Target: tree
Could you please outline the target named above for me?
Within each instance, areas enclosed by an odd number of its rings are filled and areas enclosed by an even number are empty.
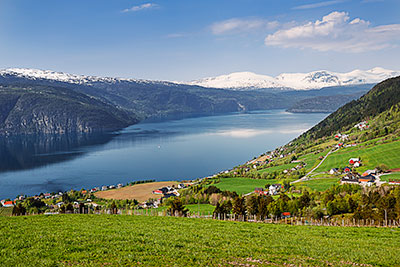
[[[303,209],[304,207],[308,207],[310,203],[311,199],[308,191],[306,191],[303,193],[304,194],[300,196],[299,201],[299,205],[300,207],[298,208]]]
[[[249,213],[249,214],[254,215],[258,214],[258,208],[259,204],[258,197],[253,195],[249,199],[248,197],[247,205],[247,209]]]
[[[182,217],[180,216],[186,217],[188,212],[188,210],[183,204],[180,198],[176,197],[178,198],[174,198],[170,203],[170,205],[167,211],[168,211],[169,214],[173,216],[177,216]]]
[[[265,197],[261,196],[259,198],[258,205],[258,209],[257,216],[259,220],[263,220],[267,217],[268,213],[268,209],[269,199]]]
[[[233,212],[235,215],[235,219],[240,218],[240,216],[243,216],[243,219],[246,220],[246,211],[245,198],[243,197],[238,197],[234,199],[233,204]]]
[[[118,208],[117,210],[117,206],[114,200],[111,204],[110,208],[111,212],[111,214],[117,214]]]
[[[12,215],[17,216],[24,215],[26,214],[26,210],[25,207],[22,206],[21,203],[18,203],[18,204],[14,206],[12,211]]]

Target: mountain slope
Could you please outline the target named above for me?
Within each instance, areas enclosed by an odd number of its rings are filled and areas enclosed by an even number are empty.
[[[349,129],[356,124],[371,117],[377,116],[381,113],[388,110],[400,102],[400,76],[398,77],[389,79],[382,82],[373,87],[370,91],[358,100],[355,100],[343,106],[329,116],[324,120],[312,128],[301,136],[300,139],[308,139],[312,140],[333,134],[338,131]]]
[[[345,86],[363,84],[375,84],[389,78],[400,75],[400,71],[394,71],[381,68],[374,68],[366,71],[356,70],[346,73],[340,73],[323,70],[306,73],[283,73],[275,77],[264,75],[260,75],[249,72],[240,72],[197,80],[185,83],[187,84],[207,87],[232,89],[237,90],[249,90],[270,88],[281,89],[289,89],[302,90],[319,89],[324,87],[337,86]]]
[[[296,113],[330,113],[335,111],[342,106],[347,103],[357,99],[362,96],[366,92],[362,91],[354,94],[348,95],[342,95],[320,96],[309,98],[304,99],[297,102],[286,111]]]
[[[138,121],[134,115],[121,110],[85,95],[63,88],[40,86],[2,86],[0,89],[0,133],[7,134],[25,133],[23,134],[46,133],[91,132],[115,130],[125,127]]]
[[[129,79],[109,78],[76,75],[47,71],[24,69],[8,69],[0,72],[0,84],[7,85],[18,85],[54,86],[66,88],[92,97],[123,110],[137,114],[142,119],[150,116],[159,115],[166,115],[176,113],[203,113],[208,114],[249,110],[281,108],[289,107],[296,100],[292,97],[290,100],[288,97],[266,92],[235,92],[234,91],[178,84],[167,82],[149,81]]]

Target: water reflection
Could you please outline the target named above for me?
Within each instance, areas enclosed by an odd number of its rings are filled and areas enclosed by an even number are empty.
[[[0,172],[32,169],[38,167],[60,162],[74,159],[79,156],[85,153],[85,148],[105,144],[111,140],[116,134],[67,134],[63,135],[33,135],[0,137]]]

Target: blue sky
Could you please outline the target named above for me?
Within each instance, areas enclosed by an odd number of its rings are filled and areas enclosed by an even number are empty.
[[[311,0],[297,1],[223,0],[181,1],[93,0],[70,0],[66,1],[42,0],[0,0],[0,68],[19,67],[46,69],[81,74],[165,80],[189,80],[239,71],[250,71],[261,74],[276,75],[285,72],[305,72],[322,69],[344,72],[356,69],[369,69],[377,66],[400,71],[400,0],[329,0],[325,1]]]

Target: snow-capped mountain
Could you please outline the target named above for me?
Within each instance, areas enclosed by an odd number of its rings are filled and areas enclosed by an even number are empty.
[[[357,85],[362,84],[374,84],[382,81],[386,79],[400,75],[400,71],[389,70],[377,67],[366,71],[356,70],[346,73],[340,73],[327,71],[323,70],[306,73],[283,73],[275,77],[267,76],[269,75],[260,75],[250,72],[239,72],[187,82],[180,82],[186,84],[206,87],[221,88],[237,90],[248,90],[269,88],[290,89],[300,90],[319,89],[324,87],[337,86]]]
[[[76,84],[84,84],[88,85],[96,83],[113,83],[130,82],[146,84],[157,84],[172,85],[181,84],[194,85],[212,88],[217,88],[237,90],[254,90],[267,88],[305,90],[334,86],[341,86],[365,84],[374,84],[382,81],[388,78],[400,75],[400,71],[389,70],[377,67],[366,71],[356,70],[346,73],[340,73],[327,71],[323,70],[306,73],[283,73],[275,77],[265,75],[261,75],[250,72],[239,72],[187,82],[179,82],[157,81],[134,79],[103,77],[78,75],[48,70],[44,70],[21,68],[11,68],[0,71],[0,76],[12,76],[34,80],[43,79]]]
[[[29,79],[32,80],[43,79],[69,83],[76,84],[84,84],[88,85],[101,82],[106,83],[128,82],[143,83],[157,83],[172,84],[169,82],[159,81],[155,81],[136,79],[116,78],[108,77],[88,76],[71,74],[63,72],[59,72],[48,70],[44,70],[24,68],[10,68],[8,69],[0,70],[0,76],[11,76]]]

